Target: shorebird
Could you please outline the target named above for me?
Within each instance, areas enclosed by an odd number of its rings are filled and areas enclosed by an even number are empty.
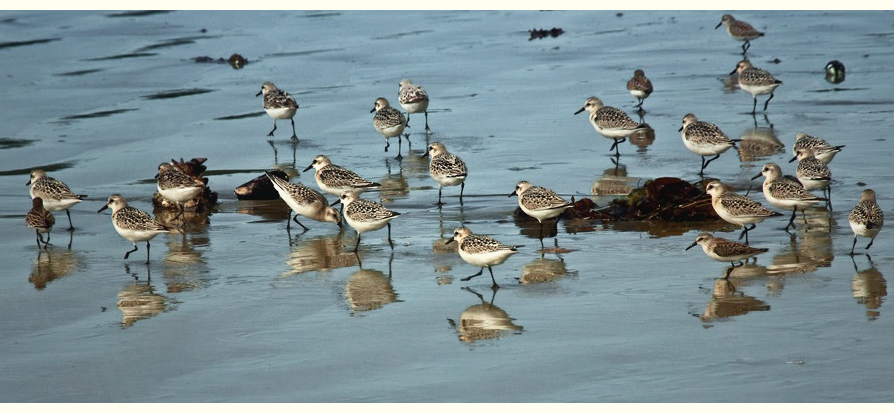
[[[441,199],[443,187],[461,185],[460,200],[461,205],[463,201],[464,182],[467,177],[468,173],[467,167],[461,158],[447,151],[446,147],[441,142],[434,142],[430,144],[429,149],[423,157],[430,157],[429,170],[431,177],[437,181],[439,185],[439,196],[437,205],[442,205]]]
[[[854,239],[850,255],[854,255],[854,250],[858,236],[868,237],[872,239],[864,249],[869,249],[883,226],[884,222],[884,215],[876,200],[876,195],[873,189],[866,189],[862,191],[860,200],[849,215],[849,223],[854,233]]]
[[[43,199],[43,207],[50,211],[56,211],[65,210],[69,220],[70,226],[68,230],[72,231],[74,228],[71,222],[69,208],[82,201],[88,195],[79,195],[72,193],[68,186],[64,183],[46,175],[45,171],[41,169],[35,169],[30,172],[30,181],[25,185],[30,185],[29,194],[32,199],[39,197]]]
[[[422,86],[414,84],[408,79],[403,79],[399,84],[400,88],[398,97],[399,102],[403,109],[407,111],[407,125],[409,121],[409,115],[412,113],[425,113],[425,129],[427,133],[431,133],[428,123],[428,115],[427,110],[429,103],[429,98],[428,94]]]
[[[733,39],[744,42],[742,46],[742,54],[744,55],[750,46],[750,41],[763,36],[765,34],[756,30],[750,24],[740,20],[736,20],[732,15],[726,14],[722,16],[722,21],[715,26],[715,30],[722,25],[725,25],[728,33]]]
[[[446,242],[448,244],[454,242],[458,242],[458,252],[462,259],[468,263],[482,268],[479,272],[475,274],[461,279],[461,281],[467,281],[482,274],[485,267],[487,268],[492,278],[492,289],[498,289],[499,287],[495,280],[492,270],[492,266],[501,264],[511,255],[517,252],[516,247],[503,244],[496,240],[490,237],[473,234],[467,227],[459,227],[454,230],[454,236]]]

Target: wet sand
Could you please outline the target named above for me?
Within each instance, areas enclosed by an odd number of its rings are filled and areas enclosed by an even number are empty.
[[[12,35],[0,50],[7,62],[0,139],[0,256],[6,264],[0,282],[3,306],[0,399],[5,402],[753,402],[887,402],[891,345],[885,274],[892,274],[894,250],[884,229],[867,255],[848,256],[853,237],[846,218],[865,185],[876,190],[885,213],[891,214],[892,150],[886,134],[894,108],[886,86],[891,64],[891,12],[734,12],[768,34],[752,42],[747,58],[784,81],[765,115],[751,116],[751,95],[724,85],[742,50],[717,24],[723,12],[371,12],[201,13],[5,12],[0,25]],[[702,230],[735,239],[736,227],[720,222],[681,224],[563,220],[544,243],[561,249],[541,252],[536,226],[513,219],[516,200],[507,196],[521,179],[605,206],[611,195],[593,196],[592,187],[635,186],[664,175],[697,182],[700,158],[683,147],[677,130],[687,112],[721,127],[730,137],[753,139],[756,152],[730,150],[711,164],[706,172],[765,202],[753,177],[767,161],[792,174],[791,146],[800,131],[848,146],[833,160],[833,209],[809,209],[810,230],[782,231],[789,215],[765,222],[750,234],[751,245],[771,250],[722,281],[727,266],[687,247]],[[300,173],[318,153],[384,186],[363,195],[404,214],[393,222],[394,251],[388,247],[385,230],[364,234],[358,255],[351,253],[356,234],[332,224],[301,220],[311,231],[286,233],[287,208],[280,201],[238,201],[232,189],[270,169],[285,169],[298,181],[316,188],[311,171]],[[143,246],[126,261],[121,258],[132,245],[114,232],[108,213],[96,214],[111,193],[121,193],[136,207],[150,212],[157,164],[168,159],[206,157],[210,187],[221,195],[218,207],[210,216],[189,216],[185,230],[154,238],[148,267]],[[634,115],[636,101],[623,87],[638,67],[656,84],[642,119],[655,129],[654,142],[622,143],[619,167],[612,164],[609,145],[577,111],[591,94]],[[40,167],[89,198],[70,210],[76,230],[69,234],[65,213],[57,213],[49,251],[39,252],[23,218],[31,204],[25,185],[29,170]],[[379,95],[397,104],[398,81],[408,76],[432,94],[427,138],[422,114],[412,114],[401,161],[372,127],[370,110]],[[493,295],[488,274],[463,283],[459,279],[478,271],[442,244],[460,224],[521,248],[493,272],[501,288]],[[456,187],[444,189],[444,207],[436,207],[437,185],[428,175],[424,149],[430,141],[441,141],[470,166],[463,206]],[[274,153],[265,136],[272,124],[255,94],[268,79],[292,94],[301,105],[295,118],[299,139],[293,160],[288,121],[278,121]],[[826,83],[822,67],[836,58],[849,70],[844,84]],[[228,58],[234,52],[250,61],[239,71],[224,63],[195,63],[194,57]],[[529,29],[563,28],[561,36],[529,40]]]

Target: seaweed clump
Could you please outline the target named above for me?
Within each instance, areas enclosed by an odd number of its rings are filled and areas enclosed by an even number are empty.
[[[693,184],[676,177],[663,177],[648,181],[641,187],[635,189],[625,197],[616,198],[610,202],[608,206],[600,208],[590,198],[584,198],[574,202],[574,206],[563,213],[562,218],[579,219],[598,219],[606,221],[633,221],[654,220],[674,222],[714,220],[718,218],[712,207],[710,196],[705,193],[703,183]]]
[[[548,30],[542,29],[537,29],[529,30],[530,38],[529,36],[529,41],[536,39],[539,39],[547,37],[557,37],[564,33],[564,29],[554,27],[554,28]]]

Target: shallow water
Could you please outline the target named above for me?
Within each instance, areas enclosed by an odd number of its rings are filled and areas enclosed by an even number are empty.
[[[747,57],[784,81],[765,115],[751,116],[749,94],[726,88],[723,81],[741,57],[739,44],[714,27],[723,12],[333,12],[14,12],[2,12],[0,54],[5,60],[0,137],[0,225],[2,232],[0,399],[5,402],[289,401],[724,402],[889,402],[892,341],[884,274],[892,275],[894,248],[885,230],[867,255],[848,256],[852,236],[846,218],[864,184],[876,190],[883,209],[891,215],[892,169],[890,74],[894,25],[891,12],[734,12],[768,34],[754,41]],[[833,211],[810,209],[810,230],[781,231],[788,217],[767,221],[750,233],[751,244],[771,250],[723,281],[726,267],[687,247],[701,230],[735,239],[735,227],[721,223],[672,224],[562,221],[557,228],[561,254],[540,251],[536,227],[514,221],[515,198],[505,197],[521,178],[570,196],[591,196],[594,183],[624,175],[629,186],[663,175],[698,181],[699,158],[683,147],[677,128],[688,111],[719,126],[731,136],[776,137],[785,149],[758,155],[727,151],[706,172],[745,191],[764,162],[778,162],[787,173],[795,134],[804,131],[848,146],[834,161]],[[273,167],[299,172],[320,152],[384,186],[364,195],[404,214],[393,222],[394,251],[388,248],[385,231],[365,233],[358,256],[351,253],[355,233],[305,219],[309,232],[285,234],[286,209],[282,203],[237,201],[231,190]],[[122,260],[130,244],[113,231],[108,213],[96,214],[109,194],[121,193],[139,208],[150,211],[156,166],[167,159],[206,157],[211,188],[221,194],[220,208],[183,231],[153,239],[150,266],[142,264],[145,248]],[[623,87],[638,67],[656,84],[643,118],[656,130],[651,145],[621,144],[620,167],[612,165],[609,146],[576,111],[591,94],[632,114],[635,101]],[[31,203],[27,192],[28,171],[39,166],[90,198],[72,209],[73,235],[59,212],[49,252],[39,252],[22,220]],[[411,116],[412,148],[396,161],[396,140],[386,154],[368,113],[378,95],[396,101],[399,80],[406,76],[425,86],[432,96],[429,119],[434,135],[425,138],[423,115]],[[488,275],[460,282],[476,270],[442,245],[459,224],[522,248],[493,272],[502,287],[493,296]],[[444,188],[446,206],[436,208],[437,187],[419,156],[434,139],[462,157],[471,169],[461,207],[457,188]],[[300,140],[293,161],[287,122],[278,122],[276,159],[264,136],[272,126],[255,94],[267,79],[293,94],[301,105],[295,118]],[[824,81],[823,66],[835,58],[847,65],[847,81],[835,86]],[[194,57],[228,58],[233,52],[250,61],[241,71],[224,64],[193,62]],[[562,36],[528,41],[528,29],[562,27]],[[292,179],[315,187],[310,171]]]

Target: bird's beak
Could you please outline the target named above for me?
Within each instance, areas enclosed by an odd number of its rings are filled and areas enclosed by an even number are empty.
[[[730,72],[729,75],[732,75],[736,73],[738,69],[738,66],[737,68]]]
[[[684,126],[681,126],[678,130],[678,132],[682,132],[684,128]]]
[[[715,30],[720,27],[723,23],[723,21],[721,21],[716,27],[715,25]]]
[[[762,176],[762,173],[758,173],[758,174],[751,178],[751,180],[754,180]]]
[[[795,162],[793,161],[797,160],[797,155],[796,155],[788,161],[790,162],[788,163]]]
[[[694,242],[684,250],[688,250],[690,249],[698,244],[697,242]]]
[[[30,179],[26,184],[26,186],[29,186],[31,183]]]
[[[342,220],[340,218],[338,222],[337,223],[337,224],[339,228],[343,228]]]
[[[423,158],[427,158],[429,156],[429,152],[427,151],[420,157]]]
[[[373,109],[369,112],[372,113],[376,111],[375,107],[374,106]]]
[[[261,91],[257,93],[256,96],[256,97],[262,95],[263,91]]]
[[[305,172],[313,168],[313,163],[312,163],[307,167],[301,172]]]
[[[509,193],[507,197],[511,197],[515,195],[517,195],[515,191],[511,192],[510,195]]]
[[[585,109],[585,107],[583,107],[580,109],[575,112],[574,111],[574,115],[576,115],[584,111]]]
[[[332,206],[333,206],[337,204],[341,203],[341,199],[340,198],[338,199],[329,205]]]
[[[444,245],[449,244],[455,241],[455,239],[453,238],[448,239],[445,243],[446,244]]]
[[[98,210],[97,213],[99,213],[109,208],[108,204],[105,205]]]

